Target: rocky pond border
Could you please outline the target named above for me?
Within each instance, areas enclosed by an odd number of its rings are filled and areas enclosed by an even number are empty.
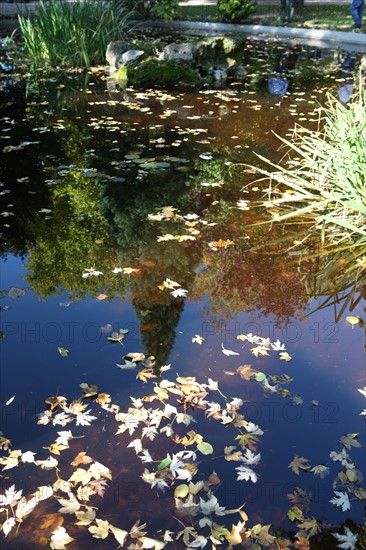
[[[259,25],[247,25],[223,23],[180,21],[146,20],[148,21],[136,22],[136,25],[156,29],[195,35],[213,36],[217,34],[229,34],[233,33],[250,35],[261,40],[270,38],[281,41],[304,42],[308,45],[328,48],[339,48],[343,50],[366,53],[366,34],[350,32],[286,27],[279,27]]]

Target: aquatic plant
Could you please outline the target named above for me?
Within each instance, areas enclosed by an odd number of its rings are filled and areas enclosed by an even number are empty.
[[[41,0],[39,6],[36,11],[19,17],[19,22],[22,34],[26,54],[37,64],[58,64],[66,66],[82,66],[89,67],[104,61],[106,49],[109,42],[125,34],[129,13],[121,2],[116,6],[112,6],[107,3],[94,0],[87,0],[86,2],[60,3],[53,0],[46,4]]]
[[[271,218],[271,222],[298,224],[298,241],[291,243],[291,247],[298,250],[302,260],[316,257],[304,249],[304,243],[312,243],[319,247],[316,254],[320,262],[314,275],[317,280],[316,294],[322,296],[324,283],[338,291],[352,287],[352,291],[348,294],[346,303],[352,302],[366,267],[366,99],[366,91],[362,89],[346,106],[329,94],[327,107],[322,108],[321,128],[316,131],[297,126],[290,140],[279,138],[287,148],[286,161],[277,165],[259,154],[260,159],[272,167],[275,171],[269,171],[263,168],[255,169],[269,181],[264,200],[260,202],[267,210]],[[323,283],[319,286],[319,275]]]

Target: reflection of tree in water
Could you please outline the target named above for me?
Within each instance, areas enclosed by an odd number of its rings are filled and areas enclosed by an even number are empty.
[[[243,212],[231,209],[231,214],[227,213],[228,206],[223,202],[218,206],[224,215],[218,211],[215,216],[219,223],[219,227],[215,229],[216,241],[220,237],[230,244],[218,243],[218,248],[206,247],[202,260],[205,268],[195,280],[192,295],[197,300],[205,294],[211,298],[204,315],[214,324],[219,324],[222,319],[231,320],[242,311],[257,312],[258,315],[275,315],[278,324],[286,324],[292,316],[299,314],[307,304],[304,285],[300,280],[297,268],[290,256],[282,248],[282,244],[265,247],[267,243],[276,238],[275,234],[266,226],[253,225],[258,219],[251,211]],[[250,250],[259,247],[258,251]]]
[[[178,234],[182,228],[180,224],[168,223],[157,224],[148,219],[148,214],[155,213],[165,206],[172,205],[178,209],[189,213],[193,206],[197,207],[193,190],[186,186],[182,176],[176,176],[169,171],[160,171],[137,182],[131,181],[118,186],[112,183],[103,184],[103,197],[101,203],[110,222],[110,229],[118,250],[118,265],[136,267],[142,270],[138,277],[131,278],[128,287],[131,296],[130,300],[140,323],[141,338],[145,352],[156,357],[158,364],[163,364],[168,359],[175,337],[175,329],[184,306],[184,299],[174,298],[168,289],[162,291],[158,287],[167,277],[179,283],[183,289],[190,290],[195,276],[194,270],[200,258],[200,250],[195,244],[157,243],[157,236],[167,232]]]
[[[21,142],[38,140],[32,129],[34,121],[27,121],[27,105],[24,86],[20,83],[12,82],[12,86],[6,87],[4,80],[0,89],[0,118],[4,133],[8,139],[2,139],[0,149],[4,149],[1,154],[0,171],[0,181],[5,183],[1,187],[1,212],[10,212],[9,216],[3,219],[0,252],[4,257],[8,254],[25,255],[28,243],[34,241],[35,227],[43,224],[44,216],[38,211],[49,206],[49,190],[44,183],[44,177],[40,160],[42,147],[39,143],[24,146],[18,150],[6,151],[7,147],[18,147]]]
[[[205,293],[211,296],[206,316],[215,320],[228,319],[244,310],[276,315],[283,323],[305,305],[304,291],[296,271],[277,247],[268,255],[247,253],[254,242],[267,242],[270,237],[265,229],[250,229],[251,241],[245,240],[245,233],[254,221],[253,215],[232,208],[243,180],[229,175],[225,163],[232,158],[227,143],[215,141],[215,159],[209,162],[196,158],[187,168],[177,163],[164,170],[140,172],[136,165],[124,163],[124,156],[138,143],[147,147],[143,154],[154,156],[148,142],[157,130],[167,143],[172,122],[155,130],[145,126],[125,135],[116,147],[107,131],[91,137],[88,146],[98,151],[98,157],[91,157],[86,151],[86,140],[90,134],[80,124],[64,115],[65,132],[51,131],[45,138],[58,140],[58,159],[46,158],[51,168],[42,177],[61,181],[44,187],[48,194],[47,205],[52,211],[48,221],[32,211],[28,213],[32,224],[31,245],[28,260],[29,282],[40,296],[45,297],[65,291],[78,298],[106,293],[109,299],[119,296],[123,299],[128,291],[141,327],[141,337],[145,353],[157,356],[158,362],[165,363],[174,341],[176,327],[184,306],[184,299],[172,297],[168,289],[162,291],[157,288],[168,277],[178,282],[188,293],[188,298],[199,300]],[[157,243],[157,237],[166,233],[179,234],[187,232],[180,221],[152,222],[147,216],[169,205],[174,206],[181,213],[195,213],[218,225],[211,227],[202,226],[196,241]],[[180,156],[195,159],[196,147],[194,140],[181,143]],[[139,272],[130,276],[112,274],[115,266],[138,268]],[[100,277],[81,278],[81,274],[92,265],[105,274]],[[207,243],[220,240],[233,240],[233,245],[214,251]],[[92,163],[97,167],[98,177],[90,178],[82,171]],[[62,162],[73,167],[63,170],[59,166]],[[204,182],[215,183],[217,187],[203,186]],[[165,149],[165,154],[173,154],[173,150]],[[118,176],[126,177],[124,182]]]

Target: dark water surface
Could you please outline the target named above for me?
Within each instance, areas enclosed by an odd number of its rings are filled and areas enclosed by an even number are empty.
[[[362,521],[362,502],[354,502],[346,514],[328,502],[333,496],[332,483],[340,465],[331,461],[328,452],[340,449],[339,438],[347,433],[360,433],[359,440],[364,445],[363,397],[356,390],[366,385],[362,330],[346,321],[346,315],[362,316],[362,301],[339,315],[342,305],[319,307],[332,292],[316,298],[315,264],[298,265],[285,239],[300,240],[303,227],[290,228],[287,236],[282,228],[253,225],[265,215],[238,202],[258,200],[264,184],[251,185],[248,192],[243,191],[257,176],[240,164],[259,164],[255,152],[279,162],[283,154],[276,135],[288,136],[295,123],[317,129],[320,104],[325,104],[327,91],[335,95],[353,80],[343,69],[337,52],[300,48],[290,52],[293,65],[280,73],[278,56],[287,50],[248,44],[247,78],[224,89],[184,93],[155,90],[118,92],[104,74],[3,74],[0,81],[1,115],[0,125],[2,229],[1,306],[1,406],[2,435],[12,440],[12,449],[31,450],[44,460],[58,431],[71,429],[80,439],[70,440],[70,448],[59,455],[63,480],[73,473],[69,463],[82,449],[112,470],[113,482],[104,499],[97,497],[98,516],[126,530],[138,519],[148,524],[149,537],[161,529],[179,530],[171,488],[163,495],[139,479],[145,467],[126,446],[131,438],[115,435],[116,421],[90,401],[90,407],[98,419],[86,427],[37,425],[37,418],[49,396],[64,396],[70,401],[80,396],[80,382],[96,384],[126,411],[130,398],[152,393],[153,383],[136,380],[136,371],[115,368],[125,354],[137,351],[156,358],[157,366],[172,364],[163,377],[194,376],[200,383],[212,378],[225,396],[243,399],[240,412],[264,431],[256,451],[261,453],[257,484],[236,480],[233,463],[221,459],[224,446],[236,444],[228,429],[196,410],[197,429],[214,448],[214,455],[200,457],[199,480],[215,470],[223,482],[214,491],[221,505],[231,509],[245,504],[250,526],[258,523],[290,528],[286,514],[291,505],[286,495],[301,486],[314,494],[309,516],[339,525],[347,518]],[[27,464],[1,472],[0,494],[13,483],[26,494],[55,480],[54,472],[39,470]],[[293,378],[288,398],[266,390],[262,383],[229,375],[245,363],[268,376],[286,373]],[[250,333],[282,342],[293,360],[280,361],[278,351],[256,359],[249,349],[253,346],[236,339],[237,335]],[[10,534],[6,544],[15,548],[37,548],[50,533],[45,526],[38,531],[28,517],[15,537]],[[295,455],[307,457],[312,465],[328,464],[332,472],[325,480],[303,471],[298,477],[287,467]],[[273,96],[268,79],[285,75],[289,85],[286,97]],[[69,516],[64,517],[69,534],[79,540],[79,548],[89,547],[91,535],[69,523]],[[160,438],[152,444],[158,460],[178,450]],[[35,518],[58,511],[58,502],[45,500],[33,513]],[[118,329],[130,330],[122,343],[111,344],[106,337]],[[173,288],[158,289],[168,279],[177,282],[186,296],[172,296]],[[350,450],[361,471],[365,466],[365,447]],[[119,545],[110,539],[93,541],[93,548],[114,548]],[[206,339],[201,345],[191,342],[196,334]],[[82,278],[91,268],[102,273]],[[222,346],[240,355],[224,355]],[[67,357],[60,356],[58,348],[70,350]],[[126,272],[112,273],[115,268],[132,268]],[[269,244],[281,238],[284,244]],[[4,404],[15,394],[13,403]],[[163,212],[159,219],[149,217]]]

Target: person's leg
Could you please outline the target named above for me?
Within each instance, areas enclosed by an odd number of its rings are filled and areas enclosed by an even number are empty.
[[[354,26],[358,28],[361,28],[362,24],[362,15],[364,7],[364,0],[353,0],[350,7],[350,11],[355,24]]]
[[[287,0],[280,0],[280,18],[283,23],[285,22],[286,18],[286,14]]]
[[[289,0],[288,7],[288,18],[287,16],[288,23],[291,23],[292,21],[293,16],[294,12],[294,0]]]

